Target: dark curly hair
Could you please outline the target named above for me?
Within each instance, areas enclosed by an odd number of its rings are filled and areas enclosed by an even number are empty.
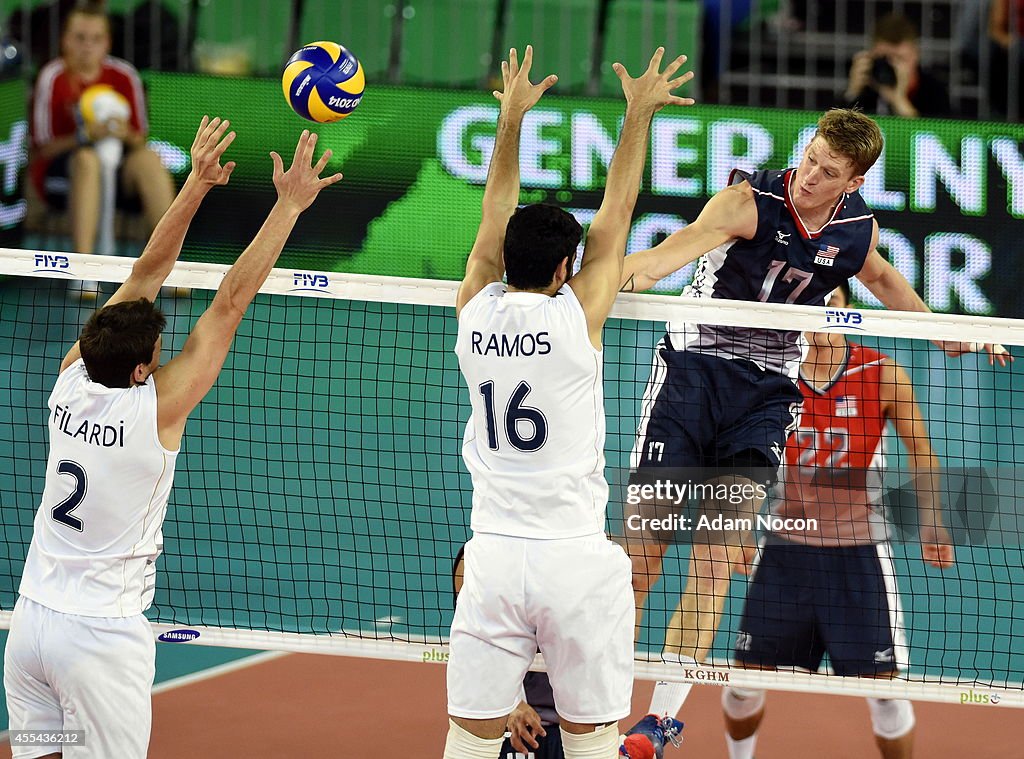
[[[563,259],[569,258],[571,266],[583,233],[582,226],[571,214],[555,206],[544,204],[534,204],[518,208],[508,222],[504,244],[504,262],[508,285],[517,289],[528,290],[542,289],[550,285],[556,270]]]

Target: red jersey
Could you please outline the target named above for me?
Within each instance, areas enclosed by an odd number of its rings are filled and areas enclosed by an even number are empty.
[[[814,387],[801,375],[797,383],[805,397],[798,430],[787,441],[782,472],[773,511],[777,517],[817,519],[818,530],[779,532],[782,537],[797,542],[829,546],[852,545],[878,542],[888,539],[886,524],[880,510],[886,420],[881,395],[882,366],[888,357],[874,350],[848,342],[846,361],[836,378],[826,387]]]
[[[133,129],[144,134],[149,130],[141,79],[135,68],[126,61],[108,56],[103,63],[99,77],[92,81],[86,82],[68,70],[62,57],[52,60],[41,69],[35,83],[31,116],[32,143],[34,147],[50,142],[54,139],[74,135],[79,124],[78,105],[83,90],[94,84],[107,84],[127,99],[131,108],[130,124]],[[37,188],[42,195],[44,180],[50,161],[37,154],[32,159],[30,172]]]

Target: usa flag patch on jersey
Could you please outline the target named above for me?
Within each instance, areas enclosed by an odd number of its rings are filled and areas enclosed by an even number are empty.
[[[835,417],[850,417],[858,415],[857,404],[856,398],[852,396],[838,396],[835,401]]]
[[[838,247],[829,245],[821,247],[815,257],[814,262],[815,264],[830,267],[834,265],[834,260],[840,251]]]

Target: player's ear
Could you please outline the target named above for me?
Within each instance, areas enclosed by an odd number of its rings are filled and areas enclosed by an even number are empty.
[[[134,369],[132,373],[132,384],[144,384],[149,375],[149,367],[147,364],[139,363]]]
[[[569,256],[563,258],[559,265],[556,273],[558,278],[562,283],[566,282],[570,278],[572,265]]]
[[[855,192],[865,183],[865,175],[859,175],[851,178],[846,186],[845,191],[848,194]]]

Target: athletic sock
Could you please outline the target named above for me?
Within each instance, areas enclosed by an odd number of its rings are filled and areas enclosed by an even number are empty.
[[[728,751],[729,759],[753,759],[757,735],[756,733],[742,740],[736,740],[727,734],[725,735]]]
[[[657,681],[650,705],[649,713],[660,717],[667,715],[675,718],[681,709],[692,687],[692,683]],[[662,661],[668,664],[675,664],[687,666],[697,666],[696,660],[691,657],[669,653],[662,653]]]

